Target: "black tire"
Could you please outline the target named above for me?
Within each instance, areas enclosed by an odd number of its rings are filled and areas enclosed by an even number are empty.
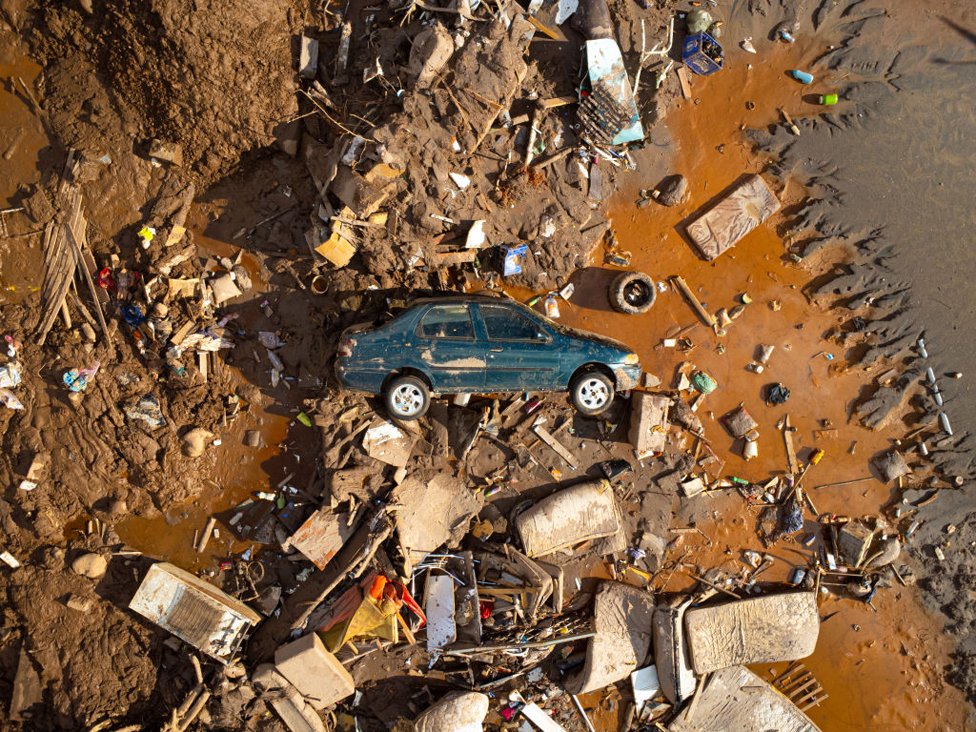
[[[394,418],[404,421],[410,421],[418,419],[424,415],[429,407],[430,395],[427,385],[420,379],[414,376],[398,376],[391,381],[384,395],[384,402],[387,410]]]
[[[654,282],[649,276],[641,272],[622,272],[611,283],[609,287],[609,299],[612,307],[618,311],[626,314],[637,315],[647,312],[653,305],[656,299],[657,290]]]
[[[612,380],[603,373],[596,370],[589,370],[578,374],[572,381],[570,385],[570,398],[576,410],[586,416],[596,416],[606,411],[612,405],[615,394],[615,388]]]

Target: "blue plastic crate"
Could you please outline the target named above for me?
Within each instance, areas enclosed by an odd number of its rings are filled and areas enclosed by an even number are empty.
[[[686,38],[683,45],[682,60],[694,73],[701,75],[709,75],[723,68],[724,53],[720,44],[706,32],[699,32]],[[704,51],[709,48],[713,49],[714,58]],[[718,49],[716,55],[714,49]]]

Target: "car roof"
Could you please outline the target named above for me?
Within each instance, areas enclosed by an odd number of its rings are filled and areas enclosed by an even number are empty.
[[[488,290],[458,295],[452,295],[440,297],[430,297],[418,299],[415,303],[417,305],[432,303],[445,303],[480,302],[499,303],[520,304],[516,300],[505,293],[497,293],[497,291],[489,291]]]

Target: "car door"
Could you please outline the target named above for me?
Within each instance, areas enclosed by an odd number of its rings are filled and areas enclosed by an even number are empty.
[[[559,357],[552,334],[542,321],[518,306],[502,302],[498,303],[477,303],[487,339],[487,366],[485,386],[488,391],[517,391],[525,389],[545,389],[552,388],[554,380],[559,371]]]
[[[477,337],[471,311],[471,303],[454,303],[434,304],[421,317],[414,332],[416,353],[425,371],[431,376],[433,391],[478,391],[484,388],[486,361],[486,343]]]

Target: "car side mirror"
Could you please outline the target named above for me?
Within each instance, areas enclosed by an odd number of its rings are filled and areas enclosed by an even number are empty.
[[[540,331],[536,333],[535,338],[538,341],[544,341],[548,339],[548,337],[544,332]]]

